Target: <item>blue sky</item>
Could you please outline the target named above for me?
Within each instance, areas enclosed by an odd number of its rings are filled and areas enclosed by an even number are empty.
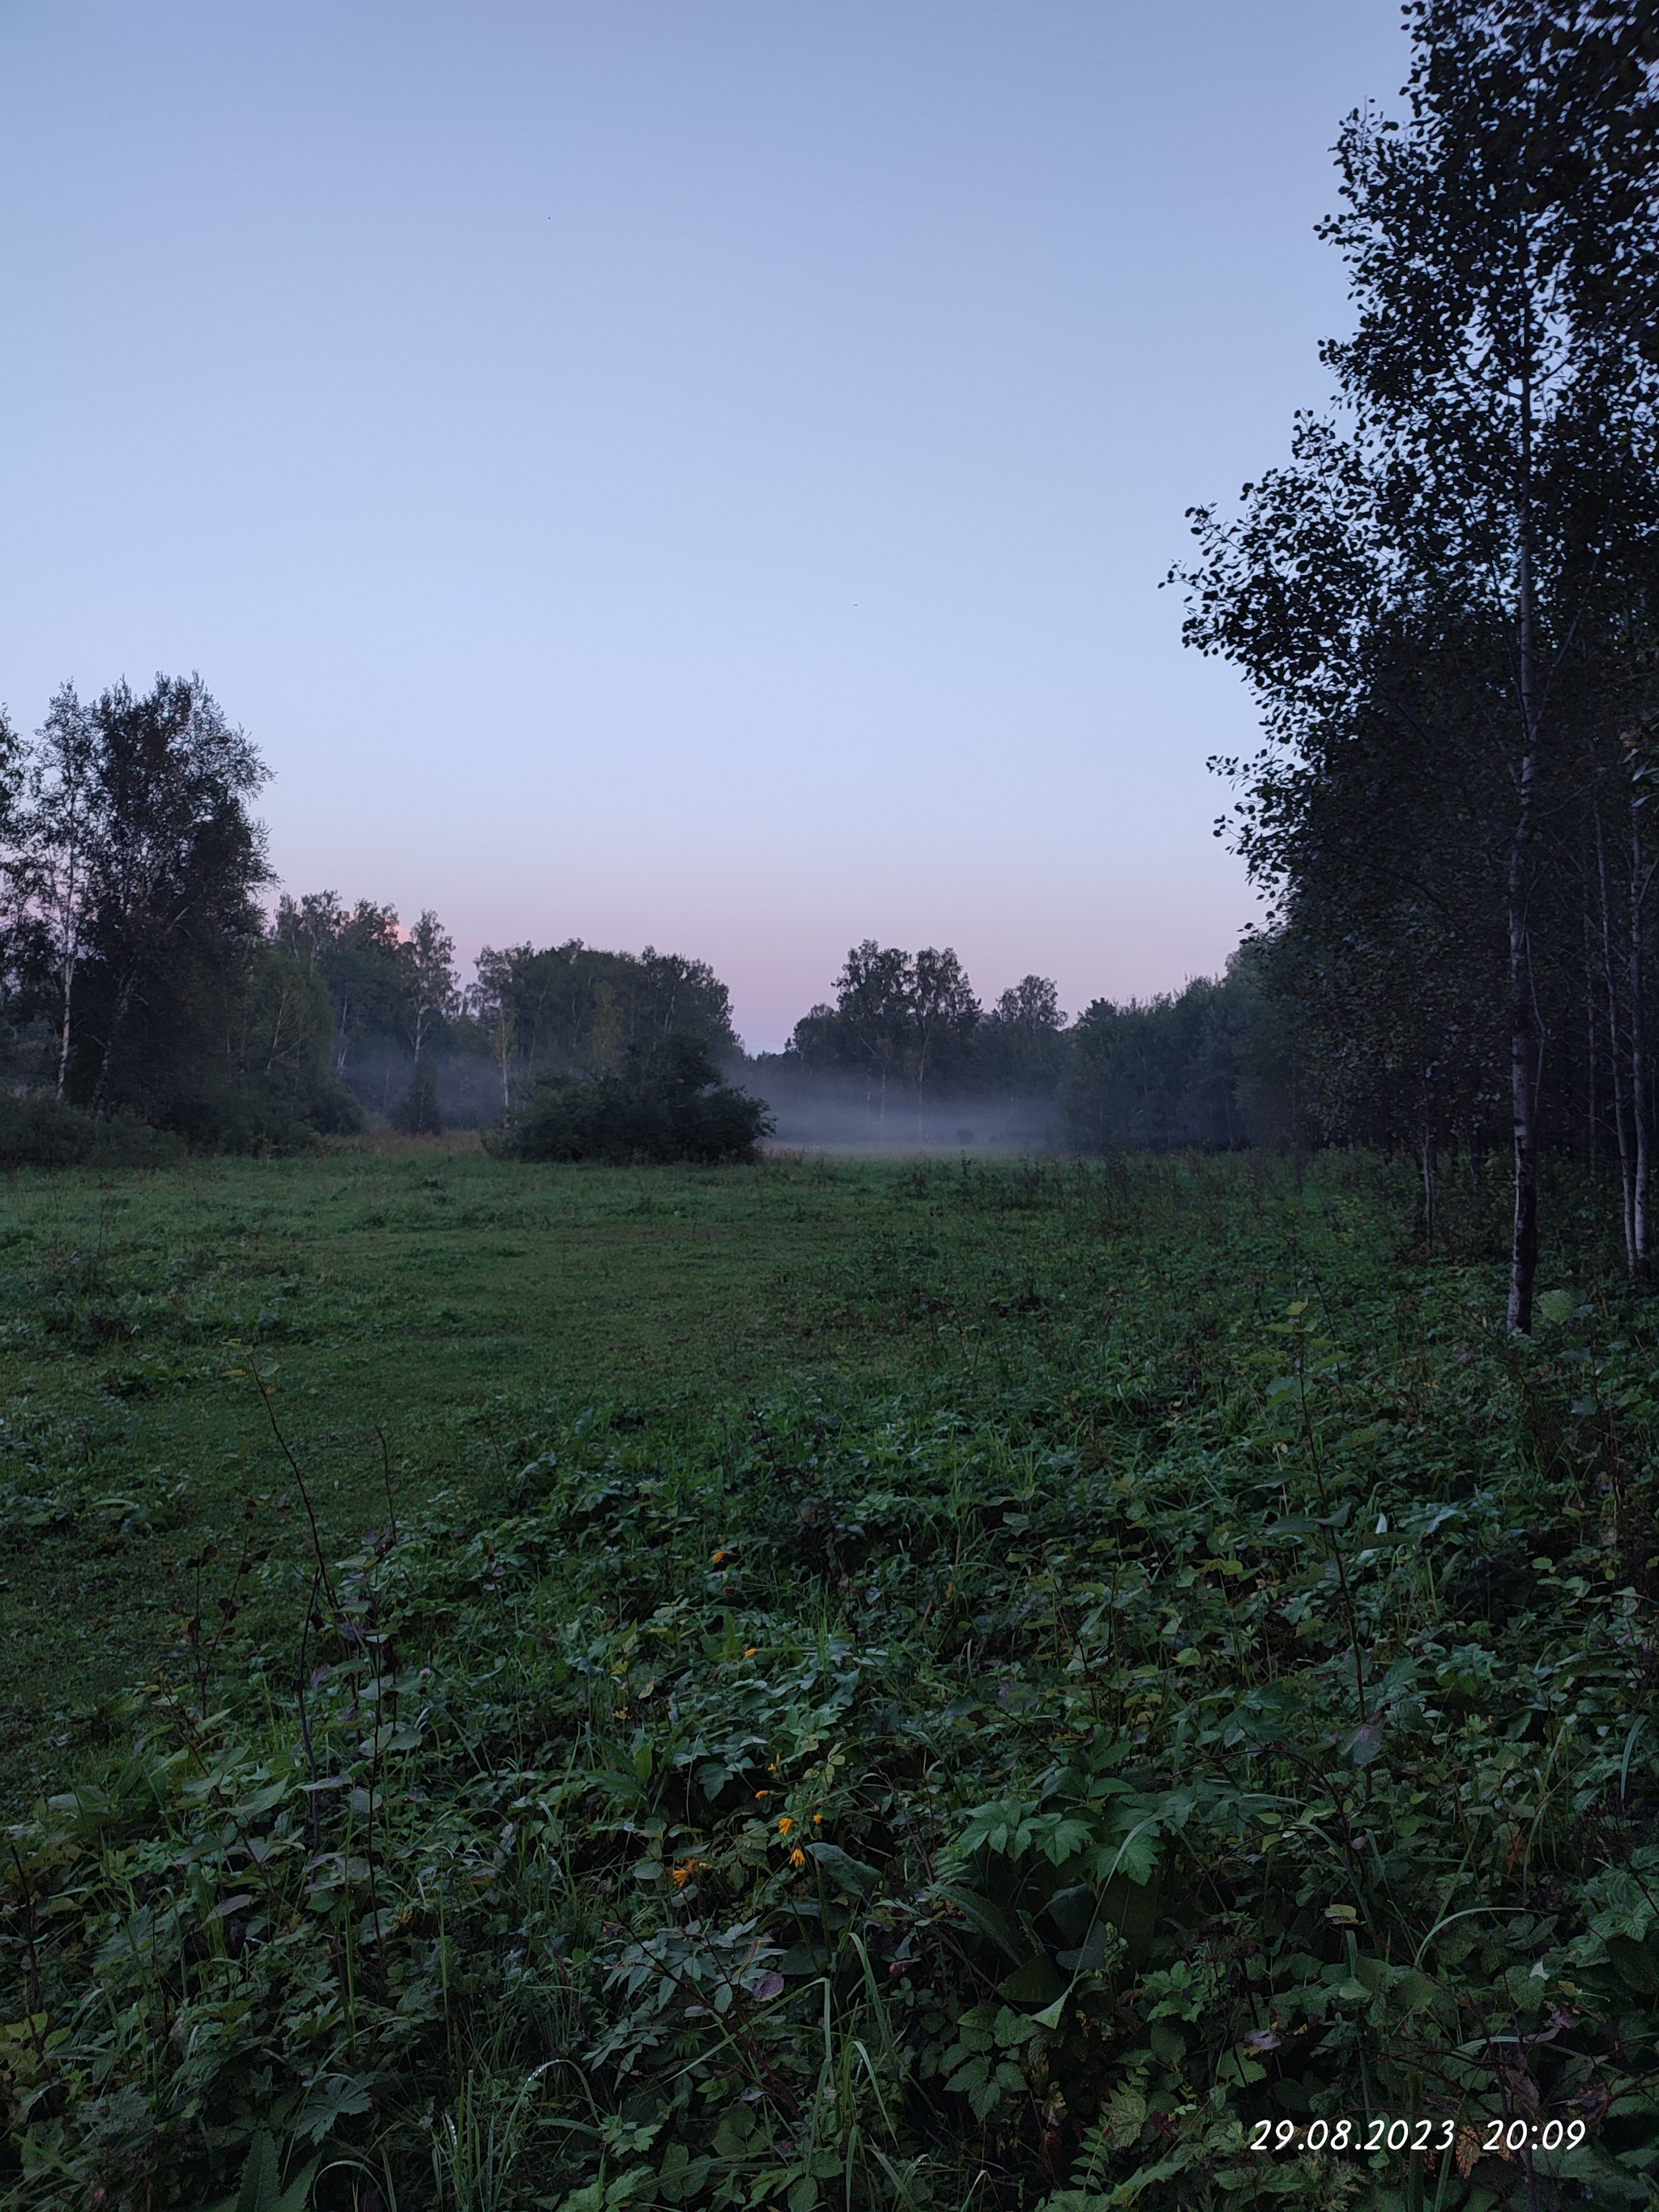
[[[437,908],[463,946],[568,938],[699,954],[728,980],[750,1046],[777,1045],[858,938],[955,945],[987,996],[1032,969],[1057,977],[1066,1006],[1169,988],[1222,964],[1255,901],[1209,827],[1226,799],[1204,761],[1250,744],[1251,714],[1233,678],[1181,650],[1178,605],[1158,581],[1185,544],[1182,515],[1283,455],[1293,409],[1322,401],[1317,340],[1345,322],[1343,270],[1312,229],[1334,198],[1329,150],[1341,114],[1368,96],[1392,101],[1407,59],[1395,0],[854,0],[811,9],[796,0],[331,1],[0,0],[0,697],[32,727],[53,687],[197,667],[276,770],[264,806],[284,882]]]

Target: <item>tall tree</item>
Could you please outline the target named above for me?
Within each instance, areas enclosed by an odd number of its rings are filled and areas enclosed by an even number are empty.
[[[401,948],[407,980],[410,1042],[416,1061],[421,1061],[436,1025],[448,1021],[459,1008],[460,1000],[453,963],[454,941],[442,928],[434,912],[423,910]]]
[[[504,1098],[511,1095],[513,1069],[553,1067],[573,1073],[617,1066],[635,1044],[648,1047],[679,1028],[698,1034],[717,1057],[735,1058],[742,1048],[732,1024],[728,989],[706,963],[646,947],[641,954],[605,951],[573,940],[538,951],[528,943],[503,950],[486,946],[479,957],[470,1003],[474,1017],[483,1024],[502,1073]]]
[[[72,685],[64,685],[55,696],[29,754],[16,829],[13,880],[24,914],[31,963],[48,974],[56,999],[55,1090],[59,1099],[66,1093],[73,1041],[74,988],[88,921],[93,849],[97,825],[94,811],[97,734],[94,719]]]
[[[971,1024],[979,1012],[954,951],[917,955],[866,939],[850,949],[836,981],[836,1004],[815,1006],[795,1028],[791,1048],[806,1068],[854,1070],[864,1077],[879,1127],[884,1126],[888,1085],[905,1080],[916,1085],[918,1114],[930,1059],[936,1060],[941,1043],[948,1050],[953,1024]]]
[[[875,939],[866,939],[849,950],[836,982],[836,1006],[814,1007],[794,1031],[794,1046],[808,1066],[842,1065],[858,1068],[874,1091],[878,1126],[884,1125],[887,1085],[902,1074],[907,1050],[913,963],[908,954],[897,947],[881,947]]]
[[[918,952],[911,964],[908,1000],[910,1056],[914,1070],[919,1136],[925,1086],[931,1075],[936,1081],[966,1071],[981,1011],[955,950],[927,948]]]
[[[1550,856],[1540,800],[1565,763],[1578,705],[1565,678],[1594,643],[1612,656],[1653,541],[1655,325],[1659,318],[1659,106],[1652,81],[1659,29],[1647,0],[1419,0],[1406,10],[1415,48],[1403,125],[1364,112],[1349,118],[1338,147],[1342,209],[1325,229],[1348,259],[1358,316],[1353,337],[1323,349],[1349,415],[1349,428],[1304,424],[1291,466],[1248,489],[1243,524],[1196,517],[1208,558],[1194,575],[1189,639],[1242,663],[1265,698],[1271,738],[1289,741],[1316,769],[1332,737],[1363,721],[1399,733],[1411,719],[1401,672],[1431,663],[1442,696],[1441,736],[1480,753],[1483,836],[1501,862],[1509,1123],[1515,1173],[1509,1325],[1529,1331],[1538,1246],[1539,1104],[1545,1075],[1537,928]],[[1269,766],[1257,773],[1256,860],[1284,861],[1297,782]]]
[[[328,991],[333,1014],[332,1064],[335,1074],[343,1079],[362,1052],[379,1050],[398,1059],[408,1050],[410,974],[403,928],[395,908],[364,898],[348,907],[334,890],[280,899],[272,933],[276,942],[304,966],[319,970]]]
[[[1060,1008],[1057,985],[1050,979],[1030,974],[1002,993],[983,1018],[976,1039],[987,1079],[1006,1091],[1011,1103],[1024,1094],[1051,1093],[1060,1079],[1066,1057],[1066,1018]]]
[[[43,737],[44,775],[30,818],[44,836],[41,873],[60,926],[56,946],[77,990],[79,1010],[62,1067],[97,1114],[120,1099],[148,1106],[176,1090],[192,1059],[209,1048],[225,978],[261,931],[254,896],[269,879],[263,828],[249,816],[246,802],[268,775],[247,737],[230,724],[198,678],[161,678],[141,696],[124,683],[102,694],[81,719],[70,701]],[[79,888],[70,892],[70,851]]]
[[[483,947],[475,964],[475,981],[466,992],[466,1010],[483,1033],[500,1073],[503,1112],[512,1108],[512,1070],[519,1051],[518,1010],[514,984],[516,975],[533,955],[528,944],[504,950]]]

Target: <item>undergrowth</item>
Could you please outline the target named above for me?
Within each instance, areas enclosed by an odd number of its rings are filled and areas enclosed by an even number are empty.
[[[924,1340],[935,1355],[903,1395],[827,1382],[702,1413],[604,1403],[512,1446],[513,1474],[488,1512],[459,1492],[383,1518],[349,1557],[213,1561],[174,1668],[131,1694],[126,1755],[8,1832],[3,1890],[8,2202],[18,2207],[291,2206],[406,2208],[842,2207],[1076,2212],[1304,2202],[1374,2208],[1651,2203],[1659,2172],[1659,1753],[1652,1710],[1654,1334],[1650,1313],[1561,1265],[1534,1344],[1506,1343],[1485,1261],[1412,1254],[1390,1170],[1333,1158],[1310,1173],[1249,1160],[915,1170],[926,1225],[868,1234],[822,1290],[823,1309]],[[1346,2118],[1375,2154],[1252,2149],[1266,2122],[1329,2135]],[[985,1225],[1022,1209],[1053,1224],[1010,1266]],[[1401,2121],[1428,2152],[1387,2148]]]

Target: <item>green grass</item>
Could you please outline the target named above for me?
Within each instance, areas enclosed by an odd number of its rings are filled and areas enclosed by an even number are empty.
[[[70,1172],[13,1175],[0,1196],[0,1802],[25,1802],[74,1771],[97,1730],[99,1701],[164,1662],[194,1605],[197,1560],[206,1545],[237,1546],[252,1522],[260,1546],[299,1544],[294,1479],[250,1371],[256,1358],[332,1549],[386,1519],[385,1464],[404,1511],[447,1482],[489,1486],[513,1441],[563,1407],[599,1401],[704,1407],[825,1372],[896,1377],[912,1360],[909,1346],[841,1325],[824,1306],[825,1271],[864,1235],[872,1206],[891,1209],[897,1176],[853,1164],[771,1164],[744,1175],[517,1167],[467,1145],[411,1142],[334,1150],[320,1160],[204,1160],[183,1171],[112,1176]]]
[[[336,2209],[891,2208],[1078,2212],[1309,2202],[1394,2212],[1653,2203],[1659,2169],[1659,1735],[1653,1705],[1656,1316],[1606,1283],[1602,1194],[1565,1186],[1539,1340],[1510,1344],[1499,1328],[1501,1195],[1474,1176],[1446,1191],[1447,1252],[1414,1251],[1409,1175],[1358,1158],[767,1166],[707,1175],[538,1170],[418,1149],[12,1189],[13,1401],[27,1444],[6,1475],[12,1592],[58,1590],[15,1686],[77,1784],[12,1827],[0,1879],[0,2059],[12,2114],[0,2179],[17,2207],[191,2207],[230,2188]],[[1376,2155],[1251,2151],[1262,2130],[1340,2130],[1382,2129]],[[100,1711],[87,1654],[111,1638],[105,1679],[138,1686]],[[1510,2125],[1571,2130],[1569,2144],[1506,2145]],[[1389,2149],[1389,2122],[1427,2134],[1426,2155]],[[299,1473],[270,1434],[262,1377]]]

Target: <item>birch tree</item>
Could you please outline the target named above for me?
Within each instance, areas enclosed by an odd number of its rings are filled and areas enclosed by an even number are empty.
[[[56,693],[28,755],[15,848],[15,878],[38,961],[49,973],[55,1000],[55,1093],[60,1100],[65,1094],[74,1039],[75,981],[84,948],[98,822],[94,805],[97,744],[94,720],[71,684]]]
[[[427,908],[420,915],[400,950],[406,978],[410,1043],[416,1063],[420,1064],[438,1024],[449,1020],[461,1004],[454,966],[454,939],[444,931],[434,911]]]
[[[1540,1103],[1547,1037],[1540,1021],[1535,922],[1553,848],[1540,817],[1542,791],[1558,781],[1580,705],[1565,685],[1590,638],[1607,647],[1651,550],[1656,319],[1659,318],[1659,131],[1654,12],[1638,0],[1420,0],[1406,12],[1414,48],[1403,123],[1364,110],[1349,118],[1337,148],[1342,208],[1323,229],[1348,260],[1357,318],[1353,335],[1323,349],[1340,401],[1330,424],[1302,424],[1291,466],[1247,489],[1242,522],[1194,516],[1207,558],[1191,574],[1190,641],[1240,662],[1264,698],[1270,738],[1310,759],[1332,729],[1381,704],[1384,641],[1435,659],[1443,693],[1458,695],[1444,737],[1486,755],[1481,832],[1499,855],[1508,1117],[1514,1170],[1508,1324],[1529,1332],[1538,1249]],[[1253,784],[1269,808],[1245,823],[1243,842],[1267,872],[1284,853],[1285,778],[1258,763]]]

